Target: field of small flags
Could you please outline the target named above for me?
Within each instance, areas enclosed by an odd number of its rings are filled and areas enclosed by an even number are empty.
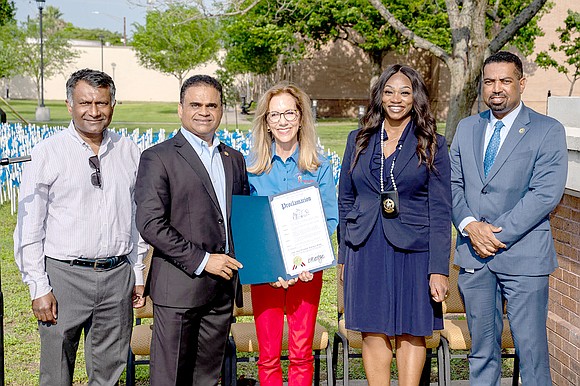
[[[66,128],[62,126],[56,127],[30,125],[26,126],[18,123],[0,124],[0,157],[3,161],[17,157],[29,155],[33,147],[42,140]],[[8,165],[0,166],[0,205],[9,202],[11,206],[11,212],[13,215],[16,211],[18,192],[23,163],[13,163]],[[155,144],[175,136],[176,130],[168,134],[162,129],[154,132],[151,128],[141,134],[138,128],[129,133],[127,129],[113,129],[121,134],[130,138],[137,144],[141,151]],[[245,133],[238,131],[219,130],[216,134],[222,142],[240,151],[244,156],[248,155],[250,149],[251,133]],[[319,141],[319,148],[332,163],[335,183],[337,185],[340,172],[340,158],[336,153],[329,150],[325,152]]]

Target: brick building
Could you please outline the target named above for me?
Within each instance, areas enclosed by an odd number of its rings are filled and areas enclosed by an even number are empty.
[[[552,214],[551,220],[556,249],[558,256],[559,268],[550,276],[550,295],[548,321],[548,334],[552,373],[554,384],[560,386],[575,386],[580,385],[580,97],[572,98],[551,97],[548,101],[548,114],[558,119],[566,126],[569,162],[568,177],[564,196],[560,204]]]

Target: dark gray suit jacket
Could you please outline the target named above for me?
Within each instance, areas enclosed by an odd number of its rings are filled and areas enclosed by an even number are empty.
[[[233,296],[239,290],[239,280],[237,274],[229,281],[203,271],[199,276],[194,273],[207,253],[224,253],[226,244],[226,234],[225,221],[230,222],[232,194],[249,195],[249,188],[244,160],[241,153],[221,143],[219,149],[224,167],[226,184],[227,218],[223,218],[209,175],[197,154],[179,131],[175,137],[145,150],[141,157],[135,191],[137,207],[136,219],[137,227],[144,240],[155,248],[146,287],[146,291],[157,305],[184,308],[198,307],[207,304],[219,293],[225,291]],[[230,225],[228,227],[229,255],[235,257]]]
[[[476,220],[488,222],[503,229],[495,236],[507,246],[494,256],[484,260],[476,255],[468,238],[458,233],[455,263],[464,268],[478,269],[486,264],[495,272],[516,275],[547,275],[555,269],[557,262],[549,221],[549,214],[558,205],[563,193],[567,176],[567,151],[565,129],[558,121],[529,109],[524,105],[508,134],[487,177],[483,173],[483,155],[485,130],[490,118],[489,110],[462,120],[459,124],[450,150],[453,203],[453,222],[457,227],[467,216],[473,216]]]

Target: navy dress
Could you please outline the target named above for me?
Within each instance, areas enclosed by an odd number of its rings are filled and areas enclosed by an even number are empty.
[[[385,236],[382,222],[379,216],[371,233],[365,243],[357,248],[347,248],[345,259],[345,322],[348,329],[364,332],[381,333],[390,336],[405,334],[417,336],[430,336],[434,330],[443,328],[441,303],[433,302],[430,295],[428,268],[429,264],[429,251],[418,252],[401,250],[388,242]],[[374,147],[370,165],[359,165],[363,167],[370,167],[372,176],[376,178],[376,183],[380,187],[380,171],[381,155],[380,136],[374,136],[378,139],[369,145],[369,150]],[[384,180],[385,190],[392,189],[388,175],[394,153],[384,161]],[[395,181],[399,186],[406,181]],[[355,179],[352,184],[357,185]]]

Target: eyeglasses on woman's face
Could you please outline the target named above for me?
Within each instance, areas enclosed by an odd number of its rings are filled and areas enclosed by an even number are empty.
[[[266,118],[269,123],[277,123],[280,121],[283,116],[287,122],[294,122],[299,116],[299,114],[297,110],[287,110],[284,112],[271,111],[266,114]]]

